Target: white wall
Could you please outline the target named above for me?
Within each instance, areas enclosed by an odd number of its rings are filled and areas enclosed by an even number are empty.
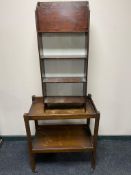
[[[88,92],[92,94],[97,106],[101,113],[100,127],[99,134],[104,135],[131,135],[131,115],[130,111],[131,105],[131,91],[130,93],[131,85],[131,32],[131,0],[92,0],[90,3],[91,17],[90,40],[89,72],[89,77],[88,75],[89,83]],[[0,5],[0,134],[5,135],[24,135],[25,131],[22,113],[28,112],[31,102],[31,97],[33,94],[37,95],[41,95],[41,89],[39,65],[37,46],[34,11],[36,5],[36,1],[28,0],[19,1],[21,0],[4,1],[0,0]]]

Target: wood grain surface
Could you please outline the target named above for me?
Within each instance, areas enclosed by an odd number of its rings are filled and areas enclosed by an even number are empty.
[[[40,32],[86,32],[88,31],[89,23],[89,13],[88,2],[79,2],[75,1],[77,2],[43,2],[39,3],[36,10],[37,22],[37,31]]]
[[[33,142],[33,147],[32,151],[35,152],[39,153],[44,152],[64,152],[68,151],[69,152],[71,151],[92,150],[93,148],[92,138],[88,132],[86,125],[46,125],[42,126],[39,126],[38,130],[37,130],[35,138]]]

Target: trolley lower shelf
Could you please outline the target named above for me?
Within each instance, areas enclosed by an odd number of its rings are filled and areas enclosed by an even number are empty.
[[[37,129],[35,137],[33,141],[33,145],[32,152],[36,153],[49,152],[69,152],[74,151],[72,152],[78,151],[91,150],[93,149],[92,136],[91,137],[90,132],[89,127],[88,129],[86,125],[46,125],[40,126],[40,124],[38,129]]]

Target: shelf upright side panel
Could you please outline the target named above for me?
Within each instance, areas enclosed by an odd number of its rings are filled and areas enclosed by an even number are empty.
[[[84,61],[84,74],[86,81],[83,85],[83,94],[86,99],[87,93],[87,89],[88,75],[88,64],[89,50],[89,29],[88,32],[85,32],[85,43],[86,55],[86,59]],[[89,12],[89,26],[90,24],[90,10]],[[86,109],[86,103],[85,105],[85,111]]]
[[[83,94],[86,98],[87,94],[87,86],[88,72],[88,59],[89,45],[89,32],[86,32],[85,35],[85,46],[87,54],[87,56],[85,60],[84,61],[84,72],[85,82],[83,86]]]
[[[38,45],[39,59],[40,65],[41,79],[42,89],[43,97],[43,101],[44,103],[44,98],[46,95],[46,84],[43,84],[43,76],[45,76],[45,69],[44,60],[41,60],[41,56],[43,55],[43,45],[42,38],[43,34],[38,32],[38,27],[37,12],[37,8],[35,14],[36,19],[36,23],[37,37]]]

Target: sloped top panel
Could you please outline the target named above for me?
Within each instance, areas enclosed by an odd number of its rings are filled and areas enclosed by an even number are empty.
[[[89,11],[88,2],[86,1],[78,2],[72,1],[74,2],[70,2],[66,1],[68,2],[41,2],[37,4],[36,12],[36,16],[37,30],[39,32],[84,32],[88,31],[89,25],[89,17],[90,13]]]

